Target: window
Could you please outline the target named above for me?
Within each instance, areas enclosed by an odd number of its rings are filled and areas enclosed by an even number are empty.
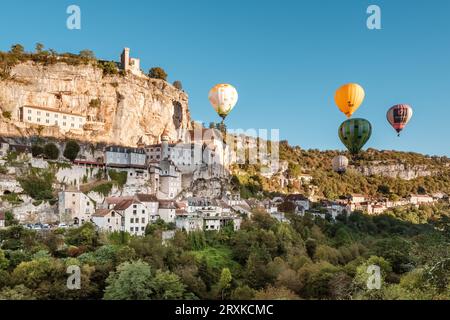
[[[58,118],[58,114],[54,114],[54,117],[57,118]]]
[[[63,122],[63,126],[66,126],[66,122]]]
[[[46,116],[49,117],[51,115],[48,113],[46,113]]]
[[[37,115],[40,115],[42,113],[39,111],[37,111]]]
[[[134,231],[134,227],[130,227],[130,231],[133,232]]]
[[[63,119],[66,119],[66,116],[63,116]]]
[[[37,122],[40,122],[40,118],[37,118]]]
[[[142,222],[144,225],[145,221],[145,218],[142,218],[141,220],[141,224]]]
[[[141,231],[145,231],[145,227],[141,227]]]
[[[49,123],[49,119],[46,119],[46,123]]]
[[[133,210],[133,214],[137,214],[137,210]]]
[[[130,223],[134,223],[134,218],[130,218]]]
[[[142,214],[145,214],[145,210],[142,210]]]
[[[33,111],[29,109],[28,112],[28,114],[31,114],[32,112]]]
[[[74,125],[75,124],[71,123],[71,127],[74,127]]]
[[[32,118],[30,117],[32,116],[28,116],[28,119],[30,122]]]

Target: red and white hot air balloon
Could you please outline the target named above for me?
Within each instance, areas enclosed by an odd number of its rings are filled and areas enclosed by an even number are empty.
[[[393,128],[397,131],[398,135],[400,137],[400,133],[405,127],[410,120],[413,114],[413,110],[410,105],[404,104],[397,104],[390,108],[387,112],[387,119]]]

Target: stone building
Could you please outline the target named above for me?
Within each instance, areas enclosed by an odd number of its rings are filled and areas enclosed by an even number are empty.
[[[145,76],[141,70],[140,67],[140,59],[130,57],[130,49],[128,48],[124,48],[122,53],[121,56],[121,65],[122,69],[133,74],[133,75],[140,76]]]
[[[95,213],[95,202],[86,195],[80,191],[76,190],[67,190],[58,193],[58,206],[60,221],[69,225],[80,225],[91,220],[92,215]]]

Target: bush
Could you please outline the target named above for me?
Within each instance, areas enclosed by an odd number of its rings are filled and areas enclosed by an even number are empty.
[[[45,152],[44,151],[43,147],[42,147],[38,145],[32,145],[31,150],[33,158],[34,157],[36,157],[41,155]]]
[[[181,81],[177,81],[179,80],[173,82],[173,86],[179,90],[182,90],[183,89]]]
[[[101,100],[97,98],[98,99],[92,99],[89,104],[89,107],[92,108],[99,108],[101,105]]]
[[[100,68],[102,68],[104,76],[105,75],[114,75],[118,74],[119,71],[115,62],[111,61],[103,61],[99,63]]]
[[[25,176],[17,178],[25,193],[31,197],[36,200],[48,200],[53,198],[53,191],[52,186],[54,179],[54,174],[47,170],[32,170]]]
[[[68,159],[72,161],[74,161],[78,155],[79,151],[80,151],[80,147],[78,143],[75,141],[71,140],[67,142],[63,155]]]
[[[59,156],[59,150],[55,144],[53,143],[49,143],[45,145],[43,150],[44,152],[44,156],[48,159],[56,160]]]
[[[3,117],[7,119],[11,120],[12,116],[12,113],[9,111],[3,111],[2,114]]]
[[[121,187],[126,184],[127,180],[127,173],[126,171],[122,171],[110,170],[108,172],[110,178],[120,187]]]
[[[149,70],[149,72],[148,76],[151,78],[165,80],[167,79],[167,75],[163,68],[158,67],[154,67]]]

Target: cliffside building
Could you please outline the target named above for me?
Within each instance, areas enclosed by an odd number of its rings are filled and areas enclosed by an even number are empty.
[[[60,130],[64,132],[72,130],[78,131],[83,130],[83,127],[86,122],[86,117],[80,114],[66,112],[55,110],[50,108],[34,106],[24,106],[19,109],[19,118],[22,122],[36,125],[49,126],[57,126]]]
[[[130,57],[130,49],[125,47],[121,55],[121,65],[122,69],[133,74],[137,76],[144,76],[144,75],[140,68],[140,59]]]

